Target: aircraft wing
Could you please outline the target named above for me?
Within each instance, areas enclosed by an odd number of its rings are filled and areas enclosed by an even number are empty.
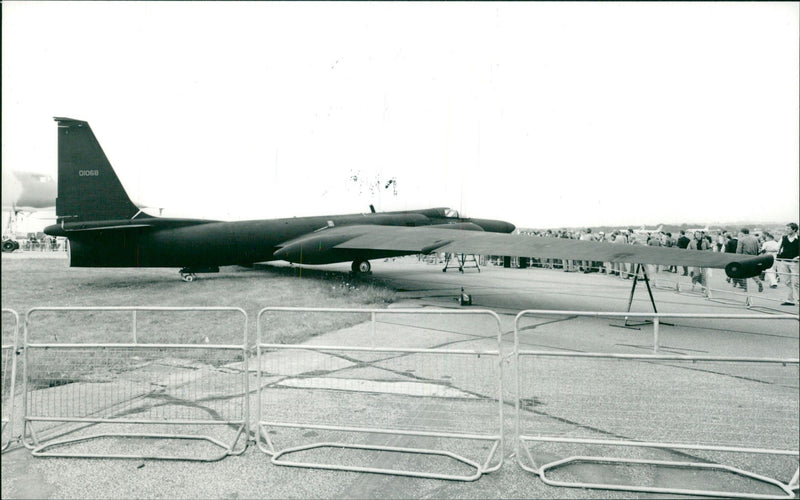
[[[398,251],[413,253],[448,252],[490,255],[501,255],[632,263],[672,265],[713,268],[724,268],[729,276],[737,278],[755,276],[772,266],[772,258],[768,256],[749,256],[735,254],[634,245],[517,235],[476,231],[468,231],[430,227],[366,226],[348,226],[320,231],[317,235],[338,240],[333,248],[353,250],[375,250]]]

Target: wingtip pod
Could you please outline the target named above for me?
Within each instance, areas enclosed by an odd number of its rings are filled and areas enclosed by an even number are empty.
[[[745,279],[760,275],[763,272],[772,267],[774,260],[770,254],[730,263],[725,266],[725,271],[728,277],[738,279]]]

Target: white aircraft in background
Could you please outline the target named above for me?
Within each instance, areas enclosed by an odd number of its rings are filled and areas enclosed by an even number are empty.
[[[17,224],[26,216],[36,211],[55,207],[57,188],[56,182],[52,176],[39,173],[2,169],[2,209],[9,212],[8,223],[2,237],[2,252],[12,252],[20,247],[15,238]]]
[[[644,235],[649,236],[653,234],[658,234],[662,232],[663,230],[663,225],[664,224],[660,225],[655,229],[646,229],[644,225],[639,229],[638,230],[634,230],[634,234],[640,235]]]
[[[687,235],[692,234],[696,232],[702,232],[708,234],[709,232],[709,226],[708,224],[703,228],[690,228],[685,230]]]

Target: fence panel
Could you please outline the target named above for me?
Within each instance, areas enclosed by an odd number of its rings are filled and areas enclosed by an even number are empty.
[[[739,280],[745,285],[741,291],[737,291],[735,287],[726,289],[703,285],[699,284],[695,285],[690,282],[680,282],[678,276],[667,277],[656,275],[649,279],[655,289],[672,290],[678,293],[705,297],[707,300],[718,303],[737,306],[742,306],[754,311],[785,313],[787,310],[778,308],[786,299],[781,295],[771,295],[758,292],[753,279]],[[770,283],[763,281],[763,287],[768,287]],[[789,279],[787,274],[784,279]]]
[[[780,490],[792,499],[791,481],[782,482],[766,476],[767,472],[796,476],[800,430],[798,426],[798,359],[736,358],[647,354],[592,353],[520,350],[519,321],[524,315],[562,315],[650,317],[656,325],[664,318],[737,318],[741,315],[640,314],[539,311],[525,311],[516,316],[515,329],[516,405],[516,443],[518,464],[550,485],[648,492],[773,499]],[[695,478],[695,488],[686,476],[674,472],[674,483],[655,473],[629,472],[635,466],[711,471],[721,477],[715,483],[724,487],[710,488]],[[578,480],[568,466],[599,464],[615,468],[613,480],[597,470]],[[566,448],[570,457],[555,459],[554,449],[563,454]],[[633,483],[649,482],[649,485],[624,484],[625,475]],[[750,316],[746,318],[773,319],[777,316]],[[789,316],[776,318],[797,322],[797,317]],[[656,332],[653,349],[659,345]],[[568,479],[553,479],[551,473]],[[746,471],[757,467],[758,473]]]
[[[260,449],[271,456],[272,464],[471,481],[502,466],[503,424],[501,337],[499,317],[490,311],[287,308],[264,308],[257,317],[258,408],[257,439]],[[321,330],[331,332],[317,338],[315,324],[334,321]],[[290,460],[288,455],[298,455],[298,460]]]
[[[26,316],[24,360],[24,426],[23,443],[37,456],[135,458],[213,461],[246,450],[248,433],[247,316],[243,309],[227,307],[54,307],[31,309]],[[147,426],[148,432],[131,431]],[[243,434],[245,443],[236,449]]]
[[[6,451],[15,439],[14,433],[14,413],[16,394],[17,362],[19,343],[19,316],[14,310],[3,308],[2,337],[2,451]]]

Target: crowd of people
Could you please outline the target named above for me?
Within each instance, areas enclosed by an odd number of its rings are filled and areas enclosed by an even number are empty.
[[[32,235],[22,241],[20,248],[25,251],[61,251],[66,250],[66,242],[64,239],[60,239],[47,235],[42,235],[36,236]]]
[[[799,303],[798,293],[798,225],[792,222],[785,226],[784,234],[776,235],[766,232],[751,234],[750,228],[742,228],[736,232],[724,230],[707,232],[703,230],[689,232],[682,230],[677,234],[661,231],[636,231],[632,229],[594,232],[589,228],[578,231],[563,229],[521,231],[520,234],[534,236],[608,242],[616,244],[643,245],[701,251],[708,251],[754,255],[768,254],[774,257],[774,265],[762,275],[770,288],[778,288],[780,280],[789,288],[787,300],[781,305],[793,306]],[[630,279],[636,271],[635,264],[557,259],[532,259],[534,266],[562,269],[566,272],[598,272]],[[678,273],[691,278],[693,286],[697,285],[707,289],[710,269],[694,268],[650,265],[648,269],[651,275],[659,271]],[[728,284],[748,290],[748,280],[728,278]],[[765,289],[761,276],[752,277],[760,293]]]

